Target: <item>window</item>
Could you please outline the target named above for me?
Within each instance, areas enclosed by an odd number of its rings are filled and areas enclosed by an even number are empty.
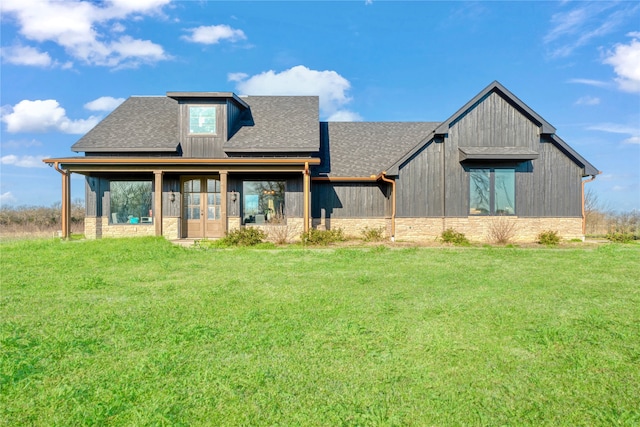
[[[114,224],[123,223],[137,224],[140,223],[152,223],[152,181],[110,181],[110,222]]]
[[[285,181],[244,181],[243,186],[243,224],[253,223],[257,224],[272,223],[281,223],[285,221]]]
[[[470,181],[469,212],[470,215],[515,215],[515,168],[474,168],[469,170]]]
[[[216,106],[189,106],[189,133],[194,134],[216,134]]]

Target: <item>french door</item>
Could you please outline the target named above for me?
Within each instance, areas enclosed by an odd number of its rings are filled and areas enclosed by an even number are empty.
[[[207,176],[205,177],[185,177],[182,181],[182,201],[183,199],[182,214],[183,222],[182,231],[183,237],[193,238],[220,237],[224,235],[224,229],[222,220],[221,203],[221,185],[219,176]]]

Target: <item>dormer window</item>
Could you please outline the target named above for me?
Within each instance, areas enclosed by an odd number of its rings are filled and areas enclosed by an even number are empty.
[[[209,135],[216,134],[216,106],[199,106],[189,106],[189,134],[205,134]]]

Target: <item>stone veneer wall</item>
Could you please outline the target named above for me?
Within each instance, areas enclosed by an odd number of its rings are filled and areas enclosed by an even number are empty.
[[[346,218],[316,219],[314,218],[313,223],[314,227],[320,229],[335,229],[340,228],[346,237],[358,238],[362,237],[362,233],[365,228],[374,229],[383,229],[385,238],[391,236],[391,218]]]
[[[123,237],[146,236],[155,236],[155,228],[154,224],[109,224],[108,217],[86,217],[84,223],[85,227],[85,238],[89,239],[93,239],[105,237]]]
[[[162,236],[170,240],[175,240],[181,238],[180,233],[180,217],[163,217],[162,228]]]
[[[93,239],[105,237],[122,237],[145,236],[155,236],[155,228],[153,224],[109,224],[108,217],[85,217],[85,237],[88,239]]]
[[[300,241],[300,237],[303,232],[304,227],[304,218],[288,217],[285,224],[266,224],[260,225],[252,224],[246,226],[262,229],[267,235],[267,240],[277,242],[285,241],[290,242]],[[237,228],[240,228],[240,219],[238,218]],[[229,231],[233,230],[231,223],[229,223]]]
[[[491,227],[500,227],[500,221],[514,224],[512,242],[534,242],[540,232],[549,230],[556,231],[561,238],[566,240],[575,239],[583,239],[582,228],[582,218],[521,218],[513,216],[491,217],[475,216],[471,217],[447,218],[396,218],[396,240],[415,241],[433,241],[438,239],[442,231],[451,228],[464,234],[470,241],[491,242]]]

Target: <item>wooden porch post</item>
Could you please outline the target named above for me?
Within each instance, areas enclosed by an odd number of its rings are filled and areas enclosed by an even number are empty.
[[[162,211],[163,181],[163,171],[154,171],[154,195],[155,195],[153,208],[154,212],[153,218],[155,229],[155,236],[162,236],[162,227],[163,215]]]
[[[310,177],[309,164],[307,161],[305,164],[305,168],[303,172],[303,194],[304,192],[303,201],[303,222],[304,220],[303,228],[303,232],[306,233],[309,231],[310,215]]]
[[[70,236],[70,212],[71,208],[70,197],[70,177],[71,173],[60,169],[62,177],[62,195],[61,212],[61,216],[62,238],[67,240]]]
[[[221,202],[221,219],[224,233],[228,232],[227,215],[227,183],[228,171],[220,171],[220,180]]]

